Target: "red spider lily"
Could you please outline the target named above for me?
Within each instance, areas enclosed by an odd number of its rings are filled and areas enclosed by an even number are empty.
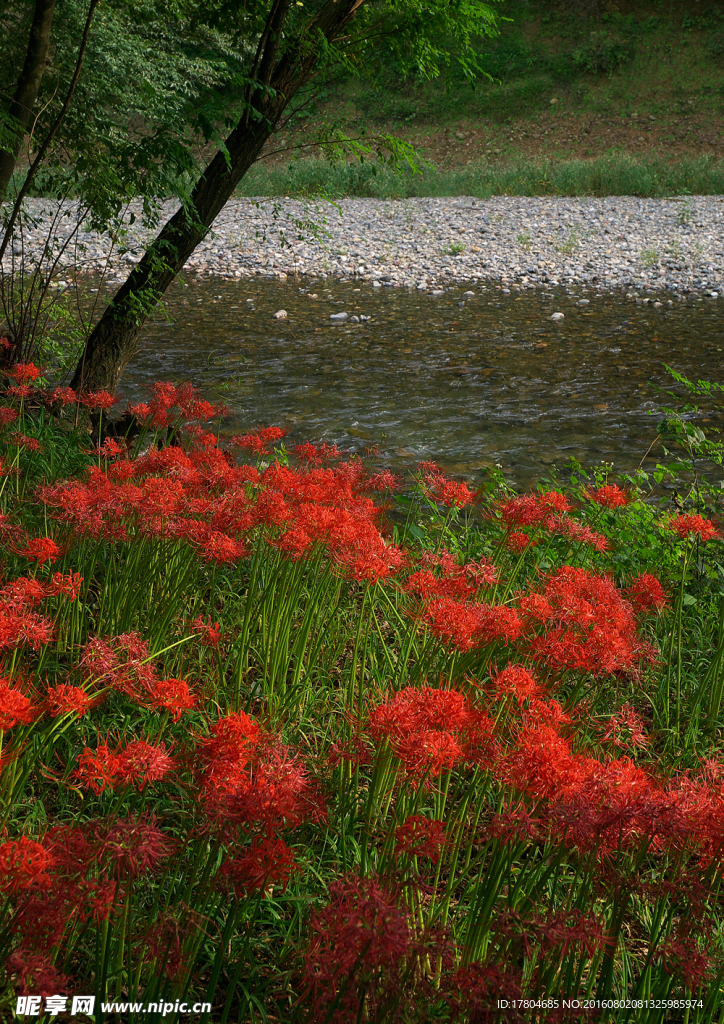
[[[505,843],[534,843],[540,841],[543,836],[541,820],[532,816],[523,803],[515,806],[506,806],[497,814],[492,817],[485,831]]]
[[[58,573],[54,573],[49,585],[48,590],[49,595],[63,595],[68,596],[72,602],[79,596],[83,579],[78,573],[72,573],[65,575]]]
[[[79,401],[79,397],[73,389],[69,387],[56,387],[50,397],[51,401],[63,405],[78,403]]]
[[[51,883],[47,872],[54,865],[54,859],[42,843],[22,836],[18,839],[0,843],[0,886],[4,889],[12,892],[33,887],[46,887]]]
[[[42,371],[32,363],[21,363],[19,362],[6,369],[6,374],[20,383],[27,383],[35,380],[40,376]]]
[[[422,564],[433,566],[441,571],[441,575],[436,575],[431,567],[420,569],[407,578],[404,588],[407,592],[417,594],[425,601],[433,597],[464,598],[474,595],[481,587],[493,585],[499,581],[498,569],[488,560],[482,557],[478,562],[471,562],[460,565],[456,563],[450,553],[444,550],[441,554],[433,555],[429,552],[423,553]]]
[[[255,753],[263,733],[258,723],[242,712],[237,712],[218,720],[211,728],[209,737],[201,741],[199,752],[202,762],[206,787],[211,790],[222,791],[233,789],[241,774],[245,772]]]
[[[431,462],[422,462],[419,466],[422,475],[424,490],[427,496],[436,501],[451,507],[461,508],[473,502],[475,495],[469,489],[465,482],[456,482],[448,479],[436,464]]]
[[[7,963],[8,974],[16,976],[13,986],[18,995],[38,995],[44,998],[54,995],[66,994],[71,991],[71,978],[59,972],[52,962],[50,957],[21,948],[14,951],[9,957]]]
[[[99,390],[94,392],[88,392],[79,396],[79,402],[87,408],[92,409],[108,410],[120,400],[105,390]]]
[[[327,816],[324,801],[317,789],[310,780],[307,768],[300,758],[278,741],[267,740],[245,767],[237,766],[233,776],[229,775],[215,791],[207,787],[208,796],[207,813],[223,831],[262,827],[268,835],[284,824],[293,827],[306,820],[321,821]]]
[[[127,744],[125,748],[118,750],[114,756],[115,760],[114,769],[119,781],[131,784],[141,792],[148,784],[161,780],[176,767],[176,761],[168,754],[164,743],[155,746],[143,740],[136,740]]]
[[[326,442],[319,445],[315,445],[310,442],[305,443],[294,446],[294,454],[301,461],[313,464],[320,464],[325,461],[342,457],[342,453],[335,444],[329,446]]]
[[[696,936],[687,933],[686,925],[682,924],[676,935],[670,938],[664,943],[659,956],[668,975],[676,974],[684,981],[685,987],[693,993],[709,982],[714,970],[719,964],[719,959],[709,951],[710,943],[703,951]]]
[[[220,880],[230,884],[238,896],[242,897],[254,891],[266,891],[272,886],[280,884],[285,892],[291,873],[296,869],[293,852],[282,839],[264,836],[253,838],[250,845],[242,855],[225,861],[220,870]]]
[[[40,710],[34,706],[31,699],[19,690],[13,687],[11,680],[4,678],[0,678],[0,732],[9,730],[20,724],[27,725],[32,723],[37,717]]]
[[[407,818],[403,824],[397,827],[395,833],[396,839],[395,856],[405,855],[429,858],[434,864],[439,861],[442,849],[447,845],[448,840],[445,834],[445,826],[443,821],[435,819],[431,820],[421,815],[415,815]]]
[[[190,691],[188,685],[184,680],[176,678],[169,678],[158,681],[151,697],[151,705],[160,710],[164,709],[170,711],[173,722],[178,722],[184,711],[192,710],[197,704],[196,698]]]
[[[99,862],[120,878],[126,876],[135,877],[159,869],[176,850],[176,842],[158,827],[153,816],[130,814],[125,818],[113,820],[101,819],[88,825],[91,841],[96,849]]]
[[[461,603],[448,598],[442,598],[431,601],[423,610],[422,619],[437,637],[452,644],[462,651],[481,648],[497,641],[508,643],[519,638],[522,632],[522,625],[516,610],[503,605],[489,605],[481,603]]]
[[[523,1024],[530,1019],[527,1011],[517,1011],[517,1001],[523,997],[522,978],[510,965],[503,965],[488,961],[471,963],[458,969],[451,980],[451,990],[450,1003],[457,1019],[482,1024],[493,1024],[498,1014],[493,1009],[503,997],[510,1003],[510,1008],[506,1010],[505,1020],[510,1024]]]
[[[601,924],[592,914],[585,915],[578,909],[564,910],[546,917],[537,915],[525,916],[515,910],[505,909],[500,913],[492,927],[496,933],[520,946],[525,957],[529,958],[533,952],[533,944],[539,945],[542,951],[556,950],[561,959],[566,957],[572,947],[580,947],[590,958],[599,949],[611,943]]]
[[[136,404],[129,404],[127,408],[127,412],[141,422],[148,419],[152,416],[151,406],[146,403],[138,403]]]
[[[157,921],[144,935],[143,944],[146,959],[158,961],[157,973],[160,973],[162,964],[165,975],[172,981],[178,982],[188,980],[188,957],[184,949],[185,944],[190,935],[197,931],[202,921],[202,916],[182,905],[181,914],[177,908],[161,912]]]
[[[545,526],[549,531],[579,542],[590,544],[595,550],[602,552],[610,549],[610,543],[605,536],[592,530],[589,526],[580,523],[569,516],[561,515],[548,517],[545,521]]]
[[[501,517],[508,527],[521,526],[540,526],[554,513],[564,513],[572,511],[573,507],[565,495],[555,491],[551,491],[535,495],[521,495],[507,501],[499,503],[498,508]]]
[[[136,633],[130,632],[105,640],[96,637],[85,645],[79,667],[87,678],[96,682],[103,682],[140,703],[146,703],[157,682],[155,671],[149,660],[148,644]]]
[[[531,640],[531,649],[535,657],[555,668],[572,668],[596,674],[634,668],[641,660],[653,660],[654,653],[650,646],[637,636],[637,626],[631,605],[626,601],[610,579],[570,566],[564,566],[550,577],[543,594],[523,596],[519,603],[524,619],[546,623],[545,632]]]
[[[22,401],[29,399],[36,395],[37,389],[28,384],[10,385],[5,391],[5,395],[8,397],[18,399]]]
[[[626,595],[637,613],[645,612],[654,609],[660,612],[670,601],[658,579],[650,574],[642,574],[634,579],[626,591]]]
[[[390,470],[382,470],[368,477],[366,481],[366,488],[373,491],[398,490],[402,485],[400,480]]]
[[[509,534],[506,541],[506,545],[513,553],[518,554],[522,553],[527,548],[532,545],[534,546],[536,542],[532,542],[530,537],[524,532],[517,531]]]
[[[277,426],[271,426],[264,428],[260,428],[256,431],[245,435],[236,436],[232,438],[232,442],[239,447],[249,450],[256,454],[268,454],[271,445],[282,439],[288,433]]]
[[[66,684],[60,684],[47,690],[47,704],[49,712],[54,717],[67,714],[75,714],[79,717],[85,716],[94,703],[93,698],[80,687]]]
[[[496,676],[493,681],[500,696],[513,695],[517,701],[521,709],[525,701],[542,695],[543,691],[531,673],[522,666],[517,664],[510,664]]]
[[[369,731],[377,743],[387,741],[413,781],[419,781],[426,777],[433,778],[465,761],[480,763],[491,760],[496,754],[492,722],[485,713],[475,708],[467,698],[457,691],[407,687],[370,713]]]
[[[35,561],[40,565],[44,564],[46,561],[55,562],[63,553],[61,549],[55,541],[49,537],[39,537],[29,539],[25,546],[17,549],[17,553],[30,560]]]
[[[42,445],[37,439],[30,437],[19,432],[14,432],[10,438],[11,442],[17,447],[36,452],[42,451]]]
[[[96,749],[85,747],[78,759],[78,764],[75,770],[71,773],[71,777],[78,780],[81,786],[89,789],[97,795],[107,788],[113,788],[118,781],[118,763],[116,755],[111,749],[108,744],[104,743],[99,745]]]
[[[221,639],[221,633],[219,621],[212,624],[210,614],[205,620],[203,616],[198,616],[191,624],[191,630],[199,636],[199,644],[213,648],[218,647]]]
[[[0,406],[0,429],[1,429],[17,421],[19,417],[19,412],[14,408],[6,406]]]
[[[645,747],[649,745],[650,740],[644,729],[644,725],[640,715],[630,704],[624,703],[618,713],[611,716],[606,724],[603,740],[612,742],[618,748],[635,747]],[[621,734],[625,730],[631,735],[628,741],[622,739]]]
[[[629,494],[620,488],[615,484],[609,484],[594,488],[588,488],[585,493],[588,499],[604,507],[611,509],[624,506],[630,503],[631,499]]]
[[[314,1019],[332,1024],[349,1024],[361,1019],[363,1005],[373,1021],[376,1017],[378,1006],[389,1005],[389,1001],[400,995],[406,960],[414,942],[406,911],[398,907],[394,895],[382,888],[375,879],[348,875],[331,884],[328,904],[311,915],[302,982],[313,1006]]]
[[[669,523],[668,528],[682,539],[684,539],[693,533],[703,542],[713,539],[720,539],[722,535],[713,522],[697,514],[681,514],[674,517]]]

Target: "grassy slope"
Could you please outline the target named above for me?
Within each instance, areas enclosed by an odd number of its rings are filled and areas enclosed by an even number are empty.
[[[391,73],[380,89],[353,78],[322,91],[304,121],[288,125],[269,144],[268,156],[246,181],[244,191],[302,191],[319,187],[360,194],[393,194],[401,188],[387,174],[372,176],[365,168],[341,173],[307,160],[288,171],[290,148],[307,141],[325,125],[337,124],[352,136],[389,132],[414,144],[436,169],[402,188],[407,194],[498,191],[521,192],[636,191],[647,194],[687,191],[724,192],[724,5],[688,2],[611,3],[599,5],[598,16],[582,13],[582,3],[552,4],[536,0],[508,0],[499,10],[509,19],[498,38],[481,43],[482,61],[494,80],[480,80],[474,90],[457,72],[430,83],[398,80]],[[626,157],[611,161],[612,152]]]

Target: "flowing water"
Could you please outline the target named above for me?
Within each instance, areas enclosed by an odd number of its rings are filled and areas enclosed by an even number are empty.
[[[438,296],[403,289],[323,281],[296,283],[203,279],[175,285],[167,297],[168,322],[160,316],[144,330],[140,351],[124,375],[123,390],[134,401],[153,380],[189,379],[229,405],[231,412],[222,425],[224,433],[242,432],[261,424],[277,424],[290,430],[290,440],[326,440],[352,452],[378,444],[382,462],[396,468],[434,459],[450,472],[475,476],[498,462],[516,483],[529,483],[553,465],[563,467],[572,455],[585,464],[611,462],[622,471],[636,468],[656,437],[657,408],[671,400],[655,389],[671,387],[665,363],[691,378],[723,382],[723,300],[695,299],[659,308],[614,296],[588,295],[589,305],[576,305],[584,293],[526,291],[505,296],[493,288],[463,300],[464,285]],[[328,318],[339,311],[372,317],[365,324],[335,323]],[[703,412],[704,426],[717,427],[720,417],[714,407]],[[647,457],[647,466],[663,454],[655,446]],[[555,310],[565,313],[562,321],[548,319]],[[285,320],[272,316],[280,308],[288,311]]]

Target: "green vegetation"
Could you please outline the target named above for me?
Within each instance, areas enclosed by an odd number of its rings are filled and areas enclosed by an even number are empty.
[[[521,156],[509,163],[480,162],[457,170],[442,170],[428,165],[418,173],[396,170],[371,163],[331,163],[325,160],[310,158],[291,163],[286,167],[257,164],[244,179],[240,194],[250,196],[309,195],[319,194],[335,198],[347,196],[365,196],[381,198],[464,195],[486,198],[492,195],[552,195],[575,196],[636,195],[656,198],[686,194],[701,195],[724,194],[724,161],[708,157],[688,158],[673,162],[657,157],[638,157],[622,153],[611,153],[594,159],[532,160]]]

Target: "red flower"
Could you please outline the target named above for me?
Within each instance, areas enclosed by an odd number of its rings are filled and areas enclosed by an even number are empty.
[[[221,631],[218,622],[212,624],[210,614],[205,620],[202,616],[198,616],[191,624],[191,630],[198,634],[200,643],[204,646],[215,648],[219,644],[221,637]]]
[[[60,684],[49,689],[47,695],[48,708],[52,716],[56,716],[73,713],[80,717],[85,716],[93,703],[92,698],[80,687],[64,684]]]
[[[640,613],[653,609],[660,611],[670,602],[667,595],[658,579],[650,574],[642,574],[634,579],[626,591],[626,595],[636,611]]]
[[[592,501],[604,507],[611,509],[627,505],[631,500],[629,495],[615,484],[603,485],[597,488],[589,488],[586,492],[586,496]]]
[[[27,559],[35,561],[41,565],[47,561],[54,562],[60,557],[62,553],[60,548],[52,538],[48,537],[38,537],[29,539],[25,547],[18,549],[18,553],[22,555]]]
[[[543,691],[532,675],[522,665],[510,664],[494,678],[496,688],[501,696],[510,695],[514,696],[521,708],[525,701],[542,695]]]
[[[38,440],[18,432],[16,432],[11,435],[11,442],[18,447],[26,448],[26,450],[39,452],[42,451],[42,446]]]
[[[143,740],[136,740],[129,743],[115,754],[115,773],[120,781],[130,783],[141,792],[147,784],[161,780],[176,767],[176,762],[167,752],[164,743],[154,746]]]
[[[259,428],[257,431],[244,435],[232,437],[232,442],[240,447],[251,451],[257,454],[268,454],[270,445],[282,439],[287,432],[276,426],[272,426],[265,428]]]
[[[548,517],[545,521],[545,526],[549,531],[577,541],[590,544],[595,550],[602,552],[610,549],[610,543],[605,536],[592,530],[589,526],[580,523],[569,516],[561,515]]]
[[[413,939],[406,911],[398,907],[394,896],[379,886],[376,880],[349,875],[331,884],[329,902],[311,917],[304,966],[303,984],[312,1002],[314,1020],[338,1024],[361,1020],[364,1008],[371,1020],[377,1019],[377,1008],[396,1004],[405,984],[410,984],[406,961]]]
[[[72,777],[79,780],[81,786],[88,788],[97,795],[107,788],[113,788],[118,780],[118,761],[115,754],[106,743],[99,745],[95,750],[86,746],[78,758],[78,765],[72,773]]]
[[[329,445],[325,443],[316,446],[308,442],[294,446],[294,455],[301,461],[316,464],[320,464],[326,460],[339,458],[343,455],[339,450],[336,445]]]
[[[143,873],[156,870],[171,856],[176,848],[176,842],[156,825],[153,817],[130,814],[125,818],[112,821],[103,818],[90,825],[91,838],[98,851],[99,860],[111,867],[117,878],[126,875],[136,877]]]
[[[368,490],[378,491],[395,490],[401,488],[401,481],[388,470],[382,470],[368,477],[365,485]]]
[[[396,836],[395,855],[423,856],[428,858],[435,863],[439,861],[442,850],[447,843],[444,823],[440,820],[435,819],[431,820],[422,815],[415,815],[407,818],[404,823],[396,828]]]
[[[89,392],[80,396],[78,400],[86,407],[90,409],[96,409],[107,410],[117,403],[118,399],[103,389],[95,392]]]
[[[222,866],[220,873],[221,878],[230,883],[239,896],[244,896],[251,892],[268,890],[271,886],[280,884],[285,892],[291,874],[295,869],[293,852],[282,839],[267,837],[255,837],[246,851],[239,857],[227,859]]]
[[[434,500],[450,507],[461,508],[473,502],[475,495],[469,489],[465,482],[456,482],[448,479],[435,463],[429,462],[420,463],[425,493]]]
[[[490,760],[495,754],[495,744],[492,738],[493,724],[486,714],[473,707],[469,700],[456,690],[406,687],[370,713],[369,731],[378,743],[386,740],[412,779],[433,778],[465,761],[480,763]]]
[[[72,388],[68,387],[56,387],[51,396],[51,401],[65,405],[78,402],[79,400],[78,396]]]
[[[184,680],[176,678],[169,678],[159,681],[156,685],[151,698],[152,705],[158,709],[164,709],[170,711],[173,722],[178,722],[183,712],[192,709],[196,706],[196,699],[189,689],[188,685]]]
[[[0,843],[0,886],[12,892],[38,885],[45,887],[51,883],[46,871],[54,865],[54,859],[40,842],[22,836],[18,839]]]
[[[650,646],[637,635],[637,625],[631,605],[626,601],[610,579],[570,566],[564,566],[550,577],[543,594],[531,594],[520,599],[520,608],[525,618],[547,624],[544,633],[534,638],[530,645],[535,657],[548,663],[551,667],[576,669],[596,674],[634,668],[642,659],[652,661],[654,653]]]
[[[462,651],[480,648],[497,641],[509,642],[520,638],[522,626],[516,610],[503,605],[489,605],[481,603],[461,603],[448,598],[432,600],[423,610],[422,617],[433,633],[441,639],[451,643]]]
[[[0,677],[0,732],[14,728],[18,724],[29,725],[37,718],[38,709],[32,705],[31,699],[17,689],[13,688],[10,680]]]
[[[16,409],[6,406],[0,406],[0,429],[14,422],[19,418],[19,414]]]
[[[712,521],[696,514],[680,514],[673,518],[667,527],[683,539],[693,532],[703,543],[712,539],[721,538],[721,534]]]
[[[513,532],[508,535],[506,543],[508,547],[513,553],[518,554],[522,553],[532,543],[530,538],[525,532]]]
[[[21,384],[36,380],[41,375],[41,370],[32,363],[22,363],[18,362],[4,372]]]
[[[38,995],[44,998],[54,995],[69,993],[71,980],[68,976],[61,974],[53,964],[48,956],[32,952],[22,948],[14,951],[8,958],[7,965],[9,973],[17,976],[14,986],[17,993],[23,995]]]

